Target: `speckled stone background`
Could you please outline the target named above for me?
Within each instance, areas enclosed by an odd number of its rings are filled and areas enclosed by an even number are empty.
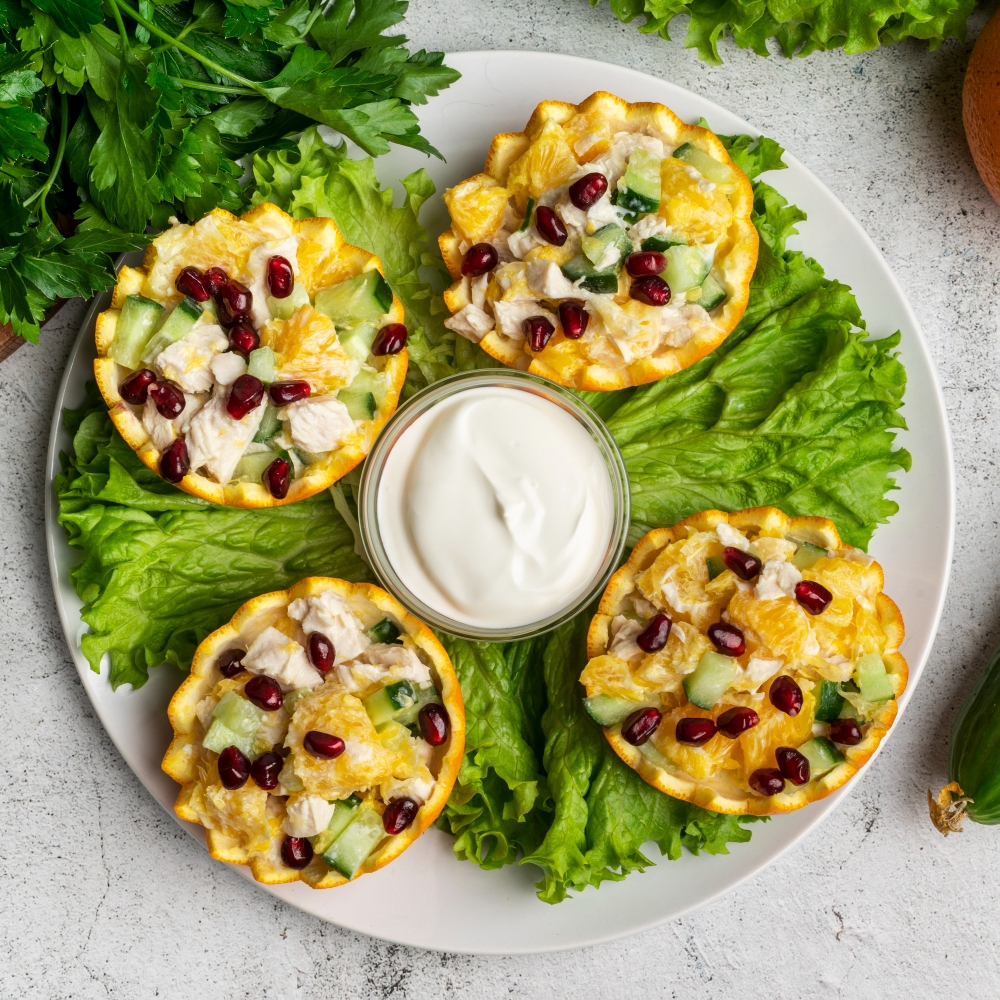
[[[43,535],[43,456],[56,390],[83,308],[68,305],[36,348],[24,348],[0,367],[0,553],[0,624],[2,771],[0,790],[0,996],[7,998],[251,998],[638,997],[874,998],[1000,995],[998,885],[1000,830],[969,825],[963,835],[942,839],[927,820],[925,791],[944,781],[947,735],[958,706],[1000,635],[1000,529],[996,496],[998,421],[997,273],[1000,212],[975,173],[961,127],[961,81],[972,43],[949,43],[934,54],[914,43],[856,56],[820,52],[806,60],[764,59],[723,44],[724,65],[706,68],[681,44],[639,34],[583,0],[413,0],[406,30],[416,49],[526,48],[562,52],[621,63],[688,87],[741,115],[795,153],[852,211],[880,247],[918,313],[943,385],[955,445],[958,497],[955,563],[942,628],[918,690],[891,742],[828,821],[766,871],[700,912],[622,941],[569,953],[511,958],[477,958],[415,951],[345,932],[289,908],[217,864],[154,803],[120,757],[91,710],[66,650],[52,599]],[[419,915],[420,899],[400,899],[399,904]],[[972,20],[972,38],[986,19],[982,12]]]

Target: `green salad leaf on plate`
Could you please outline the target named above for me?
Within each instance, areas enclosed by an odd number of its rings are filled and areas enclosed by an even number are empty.
[[[894,443],[906,374],[895,353],[900,335],[866,341],[862,318],[849,288],[825,276],[820,264],[785,245],[804,215],[759,176],[782,167],[780,146],[767,139],[722,137],[755,186],[754,222],[762,240],[747,310],[739,326],[716,351],[689,369],[650,385],[583,397],[603,416],[622,449],[630,479],[633,516],[631,539],[711,506],[726,510],[771,503],[792,515],[830,516],[845,539],[862,548],[898,507],[886,495],[911,457]],[[455,836],[455,855],[489,869],[517,862],[540,868],[539,898],[554,904],[575,890],[622,878],[653,863],[641,849],[651,841],[670,859],[691,852],[726,853],[728,844],[749,840],[751,818],[715,814],[657,792],[620,761],[583,709],[579,678],[589,617],[586,613],[539,638],[501,646],[443,636],[463,687],[468,723],[467,747],[459,779],[438,825]],[[252,511],[219,508],[181,492],[148,471],[114,432],[99,398],[94,394],[64,417],[75,443],[56,485],[60,521],[84,558],[71,577],[84,604],[84,651],[95,670],[109,653],[112,685],[145,683],[149,668],[165,661],[187,666],[197,644],[248,598],[313,573],[368,580],[371,572],[357,554],[349,521],[356,517],[352,473],[328,494],[290,506]],[[379,182],[371,159],[353,160],[308,129],[295,146],[256,155],[249,198],[273,201],[296,216],[332,215],[349,240],[378,255],[406,309],[412,359],[409,392],[453,372],[496,363],[442,326],[445,308],[423,273],[444,270],[418,214],[434,187],[424,170],[405,177],[401,201]]]

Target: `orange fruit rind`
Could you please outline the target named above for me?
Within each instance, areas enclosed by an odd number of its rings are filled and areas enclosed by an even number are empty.
[[[109,308],[97,316],[95,337],[98,356],[94,363],[96,380],[116,429],[147,467],[159,475],[167,438],[187,437],[198,412],[213,399],[204,392],[185,395],[188,410],[173,421],[159,421],[159,432],[149,426],[144,408],[124,401],[119,388],[135,369],[120,366],[112,356],[119,319],[128,296],[140,296],[164,307],[164,317],[183,297],[173,284],[182,267],[223,267],[231,278],[250,284],[249,260],[256,247],[292,242],[296,248],[297,283],[307,291],[310,302],[299,305],[289,318],[270,317],[259,329],[261,345],[276,351],[279,380],[303,379],[311,383],[312,396],[328,399],[365,380],[377,389],[370,418],[348,416],[338,443],[330,450],[313,453],[294,447],[287,427],[274,439],[297,460],[286,496],[278,500],[256,476],[219,482],[205,466],[191,470],[175,485],[190,494],[221,505],[245,508],[274,507],[311,497],[335,483],[363,461],[381,428],[396,409],[406,375],[408,356],[405,347],[396,354],[358,361],[345,354],[334,322],[311,305],[319,291],[372,270],[385,274],[379,258],[346,242],[331,218],[294,219],[271,203],[262,203],[239,217],[217,208],[193,225],[173,225],[150,243],[140,268],[121,267]],[[395,295],[378,326],[404,322],[403,305]],[[139,368],[153,367],[159,378],[173,378],[173,371],[161,372],[155,362],[138,364]],[[217,383],[209,390],[214,395],[228,392],[228,386]],[[266,298],[266,289],[258,283],[254,301]]]
[[[794,811],[842,787],[871,757],[893,723],[908,676],[907,663],[899,651],[905,632],[898,606],[884,593],[882,567],[862,552],[842,542],[832,521],[811,517],[789,517],[773,507],[761,507],[731,513],[709,510],[643,536],[625,565],[612,576],[587,634],[588,663],[581,676],[588,699],[600,695],[628,700],[620,704],[658,708],[663,719],[647,742],[637,747],[623,739],[622,729],[632,712],[603,732],[619,757],[651,785],[672,796],[724,814],[765,815]],[[839,759],[798,787],[786,779],[782,792],[768,796],[755,792],[747,780],[758,768],[777,768],[775,752],[779,747],[799,748],[815,738],[828,739],[830,722],[814,720],[822,682],[837,684],[845,700],[839,710],[857,721],[862,738],[856,745],[835,745]],[[746,649],[735,661],[735,677],[709,709],[690,703],[684,682],[697,667],[703,653],[717,650],[708,637],[709,626],[720,621],[736,626],[744,633]],[[759,723],[732,740],[718,731],[702,746],[685,745],[675,738],[679,718],[717,719],[724,711],[742,706],[758,712]],[[859,658],[874,653],[880,657],[892,692],[883,689],[881,701],[866,702],[853,678]],[[674,622],[665,648],[646,654],[628,637],[661,611]],[[793,595],[775,590],[778,583],[793,592],[796,579],[823,584],[834,596],[821,614],[808,614]],[[723,548],[734,543],[763,562],[760,573],[746,583],[728,567],[710,578],[711,569],[720,570]],[[792,676],[802,691],[802,708],[790,717],[769,701],[769,686],[781,675]]]
[[[483,171],[443,193],[453,224],[438,238],[442,256],[455,282],[444,296],[452,316],[444,325],[476,343],[498,361],[575,389],[607,391],[654,381],[690,366],[715,349],[737,325],[746,308],[758,250],[758,234],[751,220],[753,193],[750,183],[712,131],[682,122],[667,106],[655,103],[629,103],[607,92],[597,92],[578,105],[548,100],[538,105],[523,132],[495,135]],[[657,307],[629,296],[632,279],[621,265],[616,290],[598,293],[584,288],[571,261],[582,261],[583,241],[606,224],[626,225],[632,250],[639,251],[643,239],[658,235],[698,251],[710,269],[691,288],[678,277],[668,306]],[[659,207],[627,222],[608,200],[626,171],[634,146],[650,147],[661,158]],[[553,335],[540,350],[533,350],[520,325],[531,314],[554,318],[560,301],[581,300],[589,316],[587,329],[579,340],[567,337],[557,319]],[[569,201],[568,185],[591,172],[602,172],[610,184],[602,200],[585,212]],[[484,242],[494,245],[500,261],[492,273],[463,278],[462,263],[471,245]],[[541,205],[556,210],[569,234],[561,247],[547,242],[527,213]],[[688,150],[685,161],[672,155],[683,146]]]
[[[256,880],[270,885],[301,880],[314,888],[332,888],[350,880],[323,861],[319,849],[306,867],[298,871],[284,864],[280,849],[289,827],[289,807],[306,796],[317,805],[357,794],[365,807],[383,813],[387,796],[417,786],[423,799],[411,824],[402,833],[382,836],[352,878],[380,869],[404,852],[438,817],[454,785],[464,752],[465,718],[460,686],[449,656],[431,631],[377,585],[310,576],[284,591],[261,595],[245,603],[228,622],[198,645],[189,675],[174,694],[167,712],[175,735],[162,761],[163,770],[181,786],[174,809],[181,819],[205,826],[210,856],[226,863],[247,865]],[[245,699],[244,687],[255,674],[244,671],[227,679],[219,669],[220,656],[233,649],[251,649],[264,631],[276,630],[297,645],[301,672],[310,616],[332,606],[348,610],[365,630],[388,618],[400,634],[396,645],[370,643],[354,658],[335,665],[324,678],[309,666],[313,686],[296,690],[294,699],[284,679],[285,702],[279,710],[266,712],[254,739],[255,755],[274,749],[286,757],[279,784],[271,793],[259,788],[252,777],[236,790],[225,789],[218,774],[219,753],[203,746],[219,702],[229,693]],[[434,748],[393,721],[375,728],[363,701],[400,675],[427,675],[448,715],[450,727],[445,742]],[[348,749],[333,760],[318,759],[303,748],[305,731],[329,731],[345,740]],[[282,785],[290,769],[295,791]],[[377,662],[397,663],[383,674]]]

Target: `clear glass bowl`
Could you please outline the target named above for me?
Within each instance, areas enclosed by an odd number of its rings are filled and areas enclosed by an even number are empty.
[[[435,628],[455,635],[478,640],[501,642],[529,637],[551,629],[580,612],[600,596],[610,576],[619,565],[626,541],[630,518],[630,500],[627,475],[617,444],[599,416],[573,393],[555,384],[520,371],[508,369],[484,369],[450,376],[427,387],[398,408],[377,439],[365,462],[359,493],[359,520],[363,543],[370,564],[381,584],[415,615]],[[399,437],[419,417],[440,402],[466,390],[483,387],[501,387],[526,391],[545,398],[575,417],[595,441],[606,463],[612,489],[614,522],[608,547],[600,568],[587,589],[569,605],[539,621],[510,628],[489,628],[470,625],[437,612],[414,595],[402,582],[391,565],[380,534],[377,512],[379,483],[387,457]]]

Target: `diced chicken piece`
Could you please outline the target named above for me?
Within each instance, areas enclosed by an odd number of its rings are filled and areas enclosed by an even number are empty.
[[[162,416],[157,409],[153,398],[149,396],[144,406],[142,417],[142,423],[154,446],[161,452],[166,451],[178,434],[173,421]]]
[[[288,615],[301,623],[305,633],[319,632],[326,636],[334,646],[336,656],[335,660],[337,664],[357,658],[370,644],[370,640],[364,633],[364,625],[340,596],[329,590],[319,594],[294,600],[288,606]]]
[[[254,640],[243,659],[243,666],[252,673],[271,677],[279,683],[285,691],[301,688],[313,688],[321,682],[322,677],[309,663],[305,650],[301,645],[274,627],[268,627]]]
[[[316,795],[293,795],[288,799],[286,807],[286,816],[283,822],[283,829],[291,837],[303,838],[314,836],[327,828],[335,810],[335,805]]]
[[[523,340],[524,336],[522,325],[523,321],[528,318],[541,316],[547,318],[555,327],[558,322],[556,315],[543,307],[539,302],[528,299],[520,299],[511,301],[499,300],[493,304],[498,328],[504,335],[514,339]]]
[[[548,299],[578,298],[585,297],[587,293],[582,292],[575,287],[572,281],[565,277],[560,268],[555,262],[544,260],[533,260],[527,264],[527,280],[530,287],[543,298]]]
[[[630,660],[642,657],[644,653],[634,640],[643,630],[644,626],[638,622],[621,615],[613,617],[610,628],[612,639],[608,648],[608,654],[619,659]]]
[[[404,645],[375,643],[370,645],[360,656],[359,661],[387,668],[394,681],[408,679],[419,686],[425,686],[432,682],[428,666],[421,661],[414,650]]]
[[[764,565],[754,590],[755,597],[759,600],[772,600],[784,597],[794,597],[794,586],[803,579],[800,571],[792,564],[783,560],[768,560]]]
[[[254,248],[249,254],[246,265],[246,274],[248,285],[253,297],[251,312],[253,323],[256,329],[260,330],[272,317],[266,301],[269,294],[266,278],[268,260],[273,256],[281,256],[289,260],[294,274],[298,278],[299,268],[297,259],[298,237],[289,236],[284,238],[263,243]]]
[[[733,690],[751,693],[756,693],[762,684],[776,674],[782,668],[784,661],[780,658],[766,658],[752,654],[745,669],[737,675],[732,685]]]
[[[444,326],[459,334],[474,343],[479,343],[486,334],[495,327],[493,318],[480,307],[471,302],[453,316],[444,321]]]
[[[217,382],[221,385],[227,386],[233,383],[238,378],[247,373],[247,363],[242,356],[234,352],[228,352],[215,355],[210,364],[211,372]]]
[[[288,422],[290,433],[295,446],[311,455],[335,450],[347,436],[355,432],[355,425],[344,403],[334,396],[317,396],[304,398],[281,409],[280,418]]]
[[[595,269],[600,270],[605,270],[610,268],[617,264],[621,258],[621,251],[619,247],[613,244],[609,244],[605,249],[602,255],[595,265]]]
[[[733,547],[745,552],[749,550],[750,544],[745,536],[726,522],[721,522],[716,525],[715,531],[720,541],[724,546]]]
[[[486,301],[486,291],[489,283],[490,275],[487,273],[474,278],[470,279],[469,286],[472,304],[476,305],[479,309],[484,309]]]
[[[621,224],[622,218],[610,200],[610,195],[606,194],[587,210],[587,230],[592,233],[606,225],[613,224]]]
[[[380,793],[384,801],[388,802],[394,799],[404,797],[414,799],[420,806],[427,801],[433,793],[435,783],[433,776],[426,768],[421,768],[419,772],[412,777],[405,779],[391,778],[380,785]]]
[[[192,472],[204,467],[217,482],[225,484],[231,480],[237,464],[256,433],[264,413],[265,405],[259,405],[240,420],[234,420],[226,410],[226,392],[218,391],[191,421],[187,433],[187,442]]]
[[[524,230],[511,233],[507,241],[510,253],[518,260],[522,260],[529,251],[537,247],[546,245],[541,236],[533,225]]]
[[[154,364],[164,377],[177,383],[185,392],[194,393],[210,391],[214,380],[210,364],[214,357],[227,349],[229,345],[228,339],[220,326],[213,323],[201,323],[195,323],[184,337],[165,348],[155,359]]]
[[[629,228],[628,233],[631,241],[638,247],[644,239],[657,235],[669,236],[669,230],[663,217],[654,213],[650,213],[639,220]]]

